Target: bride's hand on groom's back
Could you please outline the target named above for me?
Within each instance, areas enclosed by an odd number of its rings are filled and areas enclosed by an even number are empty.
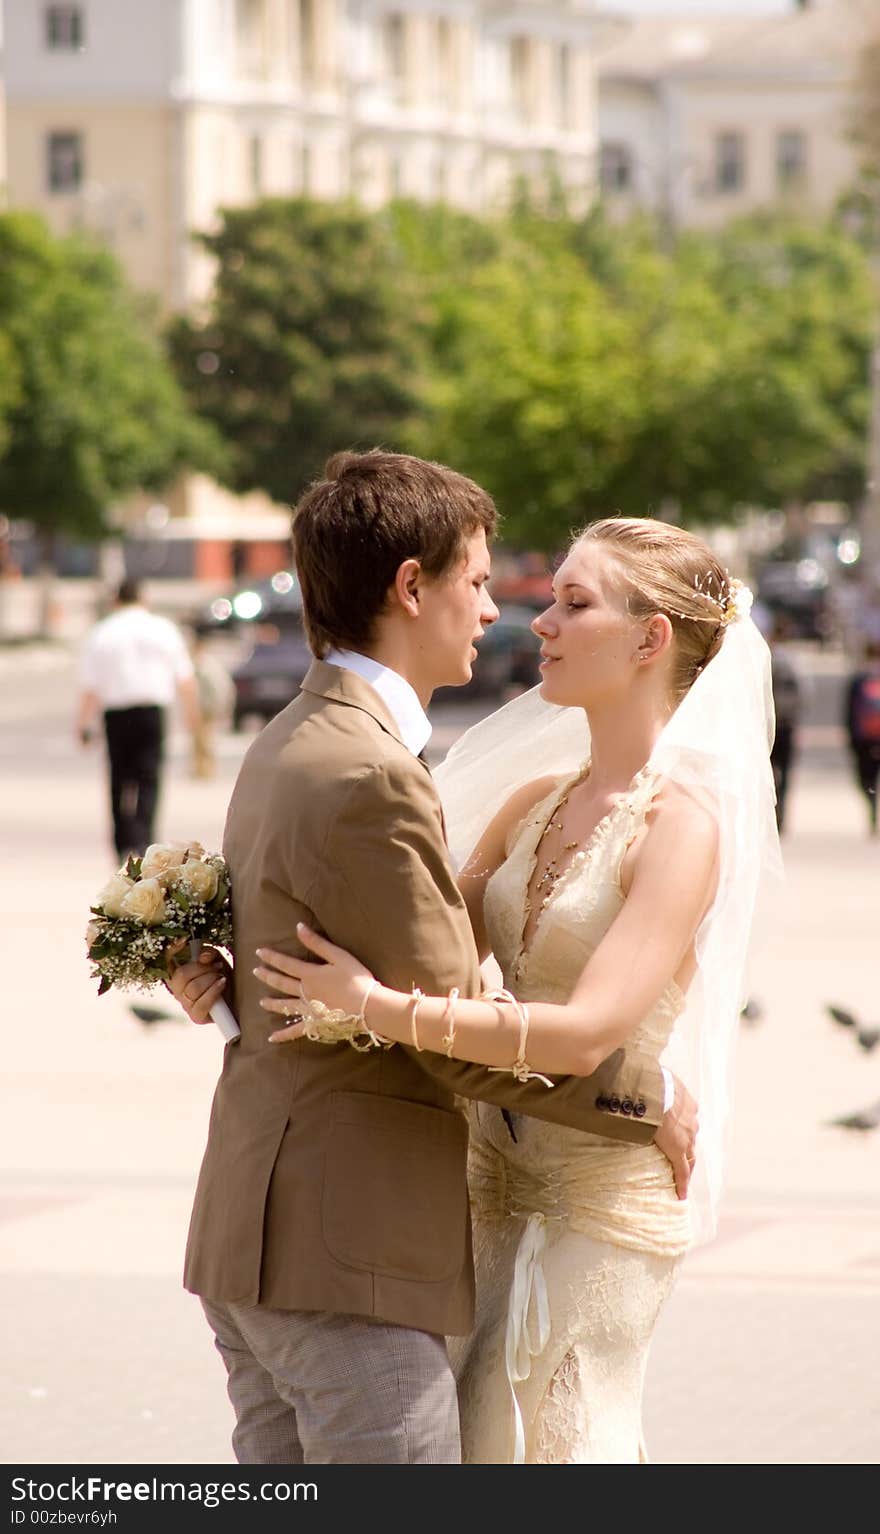
[[[166,984],[192,1022],[202,1024],[210,1022],[210,1009],[225,993],[228,967],[220,954],[215,949],[205,946],[198,959],[175,966]]]
[[[672,1105],[664,1115],[653,1141],[666,1156],[672,1167],[678,1199],[686,1199],[689,1184],[695,1162],[695,1148],[698,1129],[698,1105],[677,1077],[675,1081],[675,1097]]]

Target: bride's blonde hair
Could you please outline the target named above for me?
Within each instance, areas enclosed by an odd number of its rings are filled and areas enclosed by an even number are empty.
[[[732,594],[730,576],[703,540],[682,528],[655,519],[614,517],[591,523],[573,539],[573,548],[583,543],[600,543],[617,563],[625,584],[628,611],[636,620],[645,619],[658,612],[670,618],[675,638],[675,661],[672,685],[677,702],[683,698],[703,668],[720,649]]]

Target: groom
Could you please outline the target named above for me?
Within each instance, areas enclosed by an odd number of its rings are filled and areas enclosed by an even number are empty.
[[[654,1061],[620,1050],[590,1079],[562,1078],[553,1089],[411,1048],[357,1050],[302,1041],[282,1050],[266,1042],[274,1024],[258,1004],[262,990],[252,972],[258,945],[295,952],[295,922],[303,920],[354,952],[388,985],[430,993],[481,990],[477,953],[447,853],[439,798],[421,755],[432,730],[425,713],[434,688],[468,681],[479,638],[498,615],[486,587],[496,514],[491,498],[469,479],[442,466],[378,450],[336,456],[295,508],[292,540],[314,661],[298,697],[261,732],[244,760],[230,803],[224,840],[234,893],[234,1006],[242,1040],[226,1049],[191,1221],[184,1284],[200,1296],[225,1366],[236,1418],[233,1445],[241,1463],[456,1463],[459,1458],[457,1404],[443,1335],[467,1333],[473,1324],[473,1273],[466,1181],[467,1127],[454,1093],[614,1138],[661,1144],[685,1189],[693,1143],[693,1106],[684,1094],[664,1119],[664,1082]],[[203,1022],[217,992],[207,965],[180,967],[172,986],[192,1017]]]

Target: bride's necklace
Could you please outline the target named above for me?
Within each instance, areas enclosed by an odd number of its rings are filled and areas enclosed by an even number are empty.
[[[563,843],[558,847],[556,855],[549,856],[536,885],[535,894],[541,897],[541,909],[545,907],[551,899],[556,885],[570,865],[571,859],[565,856],[578,848],[578,840]],[[565,830],[562,816],[573,788],[583,780],[582,775],[566,792],[543,829],[536,845],[536,858],[540,856],[540,852],[546,837],[551,830],[557,831],[560,842]]]

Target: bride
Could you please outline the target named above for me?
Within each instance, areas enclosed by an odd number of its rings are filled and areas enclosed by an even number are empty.
[[[319,963],[258,949],[267,1010],[290,1017],[292,996],[308,1011],[272,1037],[277,1042],[362,1032],[368,1045],[405,1042],[518,1075],[588,1074],[623,1042],[636,1042],[674,1070],[699,1099],[701,1130],[689,1201],[677,1200],[669,1163],[654,1144],[632,1145],[471,1104],[469,1174],[477,1275],[477,1321],[472,1337],[452,1343],[459,1388],[464,1463],[619,1463],[644,1461],[640,1402],[650,1339],[687,1248],[715,1230],[731,1089],[731,1056],[760,872],[778,860],[769,751],[773,726],[768,650],[748,614],[751,597],[694,534],[648,518],[597,521],[576,538],[554,581],[554,604],[533,624],[542,641],[541,686],[466,733],[436,775],[481,957],[494,956],[505,985],[473,1001],[384,988],[355,958],[304,927],[297,934]],[[634,1114],[639,1105],[624,1099],[611,1110]]]

